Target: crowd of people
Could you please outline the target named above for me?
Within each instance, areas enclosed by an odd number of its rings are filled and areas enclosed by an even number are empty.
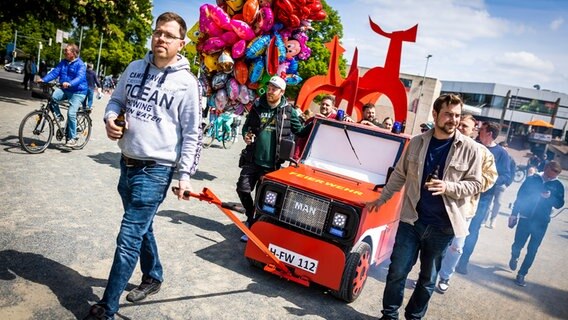
[[[413,136],[378,198],[365,205],[371,214],[404,188],[402,208],[382,300],[382,319],[397,319],[403,302],[405,282],[413,266],[420,261],[420,274],[404,313],[406,319],[420,319],[425,316],[430,298],[435,290],[443,293],[450,289],[450,279],[455,272],[466,274],[483,224],[492,229],[501,207],[502,196],[512,182],[515,164],[505,147],[496,143],[501,127],[493,122],[478,122],[473,116],[462,113],[463,103],[459,96],[445,93],[435,100],[432,113],[433,121],[421,125],[421,133]],[[188,29],[185,22],[177,13],[165,12],[158,17],[151,37],[151,50],[144,58],[130,63],[117,83],[112,83],[113,92],[104,114],[105,129],[108,138],[117,142],[121,152],[118,192],[124,207],[122,220],[106,287],[102,299],[91,307],[85,319],[113,319],[119,308],[119,301],[138,262],[142,273],[141,283],[127,294],[126,299],[131,302],[138,302],[159,291],[164,280],[163,271],[153,230],[153,220],[168,191],[174,175],[178,175],[177,188],[173,191],[178,199],[188,199],[183,192],[192,191],[191,178],[196,172],[201,150],[202,127],[201,92],[197,79],[190,71],[188,60],[178,53],[184,48],[184,37]],[[241,134],[246,145],[239,160],[240,173],[236,185],[236,192],[246,212],[246,223],[249,228],[256,220],[252,193],[261,176],[278,169],[289,158],[299,159],[315,119],[324,118],[354,122],[337,109],[334,95],[324,95],[319,102],[319,113],[301,112],[285,99],[286,81],[274,75],[268,82],[267,89],[253,104],[242,127]],[[528,243],[527,251],[515,279],[517,285],[522,286],[546,232],[552,209],[564,206],[564,188],[558,177],[562,169],[558,162],[532,158],[528,161],[536,170],[521,185],[508,222],[509,227],[516,229],[509,262],[511,270],[517,270],[522,248]],[[63,85],[52,94],[56,101],[66,99],[70,100],[68,145],[72,146],[76,131],[74,124],[76,111],[87,96],[88,106],[92,106],[93,93],[102,86],[90,66],[82,62],[77,45],[69,44],[65,50],[65,57],[55,69],[42,77],[39,82],[58,79]],[[394,123],[393,118],[377,119],[375,105],[365,104],[362,109],[360,124],[391,130]],[[434,172],[438,174],[430,180],[425,179]],[[163,96],[159,103],[153,96]],[[245,234],[240,240],[248,241]],[[53,110],[60,117],[60,110]]]

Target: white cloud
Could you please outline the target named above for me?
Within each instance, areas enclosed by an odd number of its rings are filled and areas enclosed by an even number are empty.
[[[543,60],[538,57],[534,54],[529,52],[522,51],[520,52],[505,52],[502,56],[496,57],[494,61],[498,66],[509,67],[528,70],[541,72],[544,73],[549,73],[554,71],[554,65],[552,62]]]
[[[550,29],[554,31],[558,30],[563,24],[564,23],[564,19],[562,18],[558,18],[554,20],[550,23]]]
[[[370,31],[367,16],[369,16],[387,32],[407,29],[418,23],[418,31],[416,43],[404,43],[402,49],[401,72],[420,75],[424,73],[427,54],[434,55],[429,61],[427,76],[445,80],[491,82],[530,87],[535,81],[559,91],[566,91],[566,85],[567,63],[557,56],[564,51],[565,44],[552,40],[551,28],[561,29],[564,23],[564,19],[557,19],[552,23],[536,16],[530,19],[516,11],[511,11],[514,7],[488,5],[486,0],[423,0],[419,2],[411,0],[353,0],[346,3],[341,0],[335,0],[333,4],[337,6],[343,22],[345,36],[343,43],[347,51],[345,57],[350,63],[354,46],[359,47],[359,65],[368,67],[382,66],[388,49],[389,41]],[[547,31],[542,30],[543,25]],[[553,37],[559,37],[558,33]]]

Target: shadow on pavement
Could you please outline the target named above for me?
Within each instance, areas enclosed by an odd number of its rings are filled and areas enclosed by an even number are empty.
[[[4,149],[4,151],[16,154],[30,154],[23,150],[20,144],[18,136],[11,135],[0,139],[0,145],[7,146]],[[54,150],[59,151],[62,153],[69,153],[73,150],[67,149],[64,146],[62,149],[62,144],[58,142],[54,143],[56,141],[55,136],[52,141],[46,150]],[[42,152],[43,153],[46,151]]]
[[[494,291],[501,295],[508,296],[513,300],[523,300],[523,296],[528,293],[528,295],[538,301],[535,303],[528,301],[525,303],[535,304],[545,313],[550,315],[551,318],[564,319],[568,319],[568,305],[564,302],[568,301],[568,291],[541,285],[530,280],[530,272],[526,279],[527,283],[527,287],[520,287],[516,285],[514,281],[516,272],[511,270],[506,266],[497,264],[492,266],[481,266],[470,263],[468,267],[468,275],[460,275],[461,278],[475,283],[487,289]],[[510,292],[512,287],[515,292],[519,291],[519,295]],[[480,278],[480,282],[475,280]],[[563,271],[559,270],[560,275]]]
[[[93,155],[87,155],[96,162],[100,164],[104,164],[116,169],[120,168],[119,162],[120,164],[120,153],[118,152],[102,152],[104,153],[100,153]]]
[[[0,103],[7,103],[19,105],[27,105],[27,103],[20,100],[25,100],[38,101],[39,104],[41,100],[33,99],[29,90],[24,90],[20,82],[7,79],[0,78],[0,87],[2,87],[2,95],[0,95]]]
[[[0,251],[0,279],[8,281],[20,277],[32,282],[46,286],[51,290],[63,307],[71,312],[77,318],[81,319],[90,307],[89,301],[99,301],[98,296],[93,293],[92,287],[104,287],[106,284],[106,280],[92,278],[83,276],[76,271],[60,263],[38,254],[26,252],[21,252],[13,250]],[[4,295],[5,299],[10,299],[8,295]],[[11,297],[18,299],[16,295]],[[8,305],[12,304],[8,301]]]
[[[242,233],[233,224],[225,225],[216,221],[195,216],[180,211],[168,210],[157,212],[158,216],[170,218],[172,223],[179,224],[185,223],[207,231],[216,231],[226,240],[219,242],[202,235],[196,234],[196,236],[211,241],[212,245],[194,253],[200,258],[252,279],[254,283],[249,284],[246,290],[238,290],[212,294],[213,296],[246,292],[269,297],[281,297],[298,307],[284,307],[292,316],[306,316],[313,315],[328,319],[372,319],[372,317],[360,313],[344,302],[322,293],[326,293],[327,289],[314,284],[308,288],[289,282],[249,265],[244,256],[244,244],[238,241]],[[188,296],[175,299],[179,300],[200,298],[204,296]]]

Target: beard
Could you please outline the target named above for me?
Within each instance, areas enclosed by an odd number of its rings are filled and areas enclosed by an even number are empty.
[[[449,135],[453,134],[456,130],[457,129],[457,125],[451,122],[448,122],[443,125],[444,126],[436,125],[436,126],[445,133]]]
[[[280,101],[280,96],[275,94],[271,94],[267,93],[266,96],[267,102],[272,105],[278,104]]]

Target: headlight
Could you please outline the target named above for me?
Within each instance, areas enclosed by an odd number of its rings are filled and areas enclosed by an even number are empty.
[[[266,191],[264,198],[264,204],[271,205],[269,206],[274,206],[276,205],[277,197],[277,193],[273,191]]]
[[[342,229],[344,229],[346,225],[347,219],[347,215],[337,212],[334,215],[332,223],[332,226],[335,227]]]
[[[273,191],[266,191],[264,195],[264,197],[262,205],[262,210],[270,214],[274,215],[275,213],[275,209],[278,197],[278,193]]]
[[[328,223],[328,227],[327,232],[332,235],[343,239],[347,239],[351,237],[356,233],[357,227],[359,223],[358,212],[354,207],[343,203],[337,202],[333,202],[331,205],[329,218]]]

